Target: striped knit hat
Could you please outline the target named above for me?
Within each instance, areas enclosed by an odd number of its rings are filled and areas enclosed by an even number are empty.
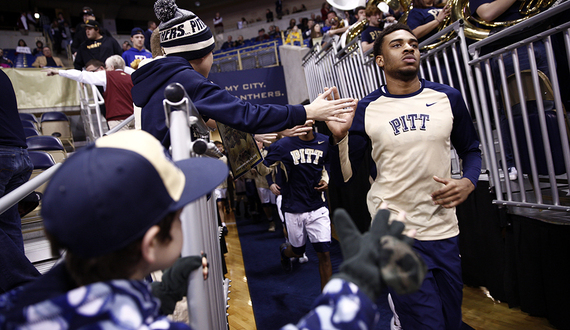
[[[167,56],[173,55],[182,57],[188,60],[198,59],[203,57],[212,52],[215,46],[215,41],[209,27],[197,16],[193,12],[179,8],[173,0],[157,0],[154,5],[155,14],[161,22],[159,26],[160,34],[160,44]]]

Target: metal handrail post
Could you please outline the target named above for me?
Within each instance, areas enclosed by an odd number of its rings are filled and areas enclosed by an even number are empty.
[[[182,256],[199,255],[203,252],[207,253],[210,265],[208,279],[204,281],[200,270],[193,271],[189,277],[187,296],[189,323],[193,329],[215,329],[222,330],[227,329],[227,319],[225,313],[225,297],[221,289],[215,287],[218,286],[223,287],[223,276],[221,262],[221,256],[216,227],[215,213],[211,210],[216,206],[204,196],[199,199],[187,205],[182,212],[181,217],[184,242],[182,249]],[[176,161],[199,156],[191,150],[194,143],[191,138],[190,126],[194,126],[197,131],[203,132],[204,125],[188,97],[186,95],[179,102],[164,100],[167,123],[170,129],[172,159]]]
[[[4,196],[0,200],[0,214],[4,213],[5,211],[9,209],[31,193],[33,191],[49,180],[62,163],[57,163],[37,176],[17,188]]]

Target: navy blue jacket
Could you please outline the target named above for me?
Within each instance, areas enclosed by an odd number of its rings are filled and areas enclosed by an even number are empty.
[[[164,90],[170,83],[177,82],[183,85],[188,95],[202,115],[220,122],[239,130],[250,133],[266,133],[279,131],[306,123],[306,115],[304,107],[300,105],[254,105],[239,99],[206,78],[192,68],[188,61],[180,57],[172,56],[154,60],[135,71],[132,76],[134,86],[132,90],[133,101],[137,106],[142,107],[141,121],[142,129],[152,134],[166,146],[170,146],[170,140],[165,122],[163,106]]]
[[[16,97],[11,81],[4,71],[0,70],[0,145],[5,146],[27,148],[25,133],[19,116]]]

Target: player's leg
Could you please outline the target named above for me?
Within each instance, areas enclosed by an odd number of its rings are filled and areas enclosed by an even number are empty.
[[[314,211],[310,212],[306,224],[306,229],[309,239],[317,253],[317,255],[319,262],[319,271],[321,279],[321,290],[328,282],[332,274],[332,266],[330,258],[331,226],[328,208],[322,207]]]
[[[461,311],[462,289],[461,272],[459,252],[457,244],[457,237],[434,241],[415,241],[414,248],[422,257],[428,267],[428,271],[421,287],[417,292],[405,295],[398,295],[391,291],[392,299],[403,329],[459,329],[461,325]]]
[[[306,213],[289,213],[285,212],[284,215],[286,225],[289,239],[289,243],[285,243],[281,244],[280,248],[281,264],[285,271],[290,271],[292,267],[292,263],[290,259],[295,257],[297,258],[303,255],[305,248],[307,233],[305,227],[304,219],[306,218]]]
[[[214,192],[215,194],[217,205],[219,217],[222,228],[223,234],[227,235],[228,230],[225,221],[225,217],[226,215],[224,209],[224,203],[226,200],[226,193],[227,189],[225,188],[216,188]]]
[[[273,220],[272,207],[272,206],[271,202],[275,200],[275,195],[269,189],[265,188],[258,188],[258,193],[261,203],[262,207],[267,219],[268,219],[269,225],[268,231],[273,232],[275,231],[275,224]]]
[[[458,240],[458,236],[445,240],[443,240],[439,246],[437,255],[442,257],[438,261],[441,270],[433,273],[437,284],[442,303],[443,315],[445,321],[446,329],[460,329],[462,322],[462,314],[461,309],[463,294],[463,285],[461,271],[461,261],[459,253]]]

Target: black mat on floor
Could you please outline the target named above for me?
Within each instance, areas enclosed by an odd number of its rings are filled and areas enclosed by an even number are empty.
[[[236,218],[248,284],[258,330],[280,329],[284,324],[295,323],[310,310],[315,299],[320,293],[320,281],[317,254],[309,243],[306,250],[309,261],[304,264],[294,263],[292,272],[288,274],[283,271],[280,262],[279,247],[284,241],[281,224],[277,224],[276,232],[268,232],[268,222],[254,222],[250,219]],[[376,329],[389,329],[389,322],[391,315],[385,295],[378,300],[382,315],[379,325]],[[339,243],[333,239],[331,250],[331,258],[333,273],[337,272],[342,259]]]

